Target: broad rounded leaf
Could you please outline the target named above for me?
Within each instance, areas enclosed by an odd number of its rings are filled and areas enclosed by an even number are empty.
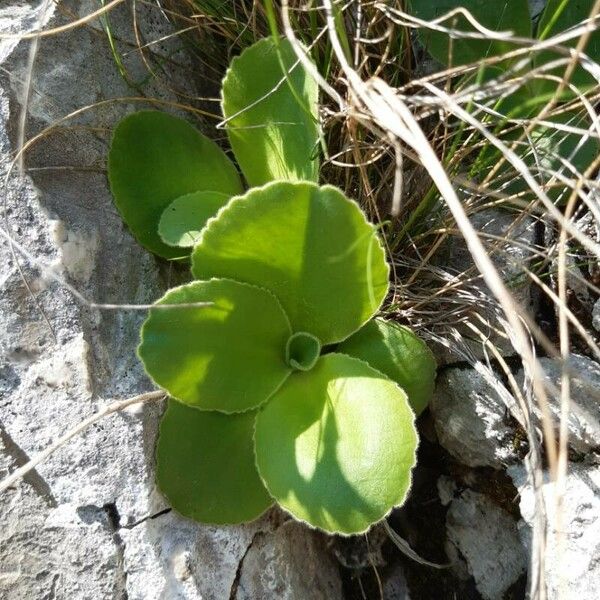
[[[548,0],[538,25],[538,36],[547,39],[575,26],[588,19],[595,4],[595,0]],[[599,84],[592,75],[580,66],[577,66],[569,81],[582,90],[591,86],[595,87]],[[596,63],[600,62],[600,31],[596,30],[592,32],[583,51]],[[538,67],[560,58],[569,58],[562,54],[550,51],[536,53],[534,57],[534,65]],[[539,93],[546,93],[551,94],[558,85],[558,81],[543,80],[536,80]],[[567,66],[567,64],[548,73],[562,78]],[[579,41],[579,36],[561,44],[566,47],[575,47]],[[567,90],[565,96],[572,96],[573,92]]]
[[[410,0],[411,14],[421,19],[428,21],[439,18],[458,7],[464,7],[483,26],[494,31],[512,31],[515,36],[531,37],[532,23],[527,0],[506,0],[495,2],[488,0]],[[471,39],[465,37],[452,39],[452,65],[473,63],[487,57],[500,55],[517,47],[502,41],[484,39]],[[449,64],[450,53],[449,34],[422,27],[419,31],[420,40],[432,56],[442,64]],[[472,25],[460,14],[446,20],[442,25],[448,28],[464,32],[476,32]]]
[[[171,202],[180,196],[200,190],[212,190],[234,195],[242,191],[241,183],[235,167],[219,147],[184,120],[159,111],[141,111],[128,116],[119,123],[115,130],[109,155],[108,166],[109,181],[116,205],[123,219],[137,240],[149,250],[165,258],[181,257],[181,249],[168,246],[161,239],[158,232],[158,224],[164,210]]]
[[[318,121],[318,85],[298,61],[295,52],[287,39],[280,39],[277,44],[273,38],[265,38],[246,49],[241,55],[233,59],[222,84],[222,109],[227,121],[227,132],[237,160],[250,186],[257,186],[277,179],[318,181],[317,145],[319,136]]]
[[[292,374],[283,386],[259,412],[256,420],[255,445],[258,470],[269,492],[281,506],[295,517],[330,533],[355,534],[363,532],[386,515],[393,507],[403,503],[411,484],[411,470],[416,460],[417,435],[414,425],[414,415],[403,392],[397,385],[362,361],[345,355],[330,354],[322,357],[310,372]]]
[[[230,413],[251,409],[266,401],[288,376],[290,370],[285,361],[286,344],[291,332],[288,320],[276,299],[266,290],[234,281],[214,279],[210,281],[198,281],[172,289],[152,309],[142,328],[138,353],[148,373],[155,383],[175,398],[193,407]],[[208,301],[211,306],[193,306]]]
[[[201,411],[172,400],[162,419],[157,446],[157,467],[156,476],[159,487],[174,508],[183,515],[204,523],[223,524],[234,524],[252,520],[264,512],[273,502],[261,481],[256,470],[253,448],[253,434],[256,413],[252,411],[234,415],[226,415],[213,411]]]
[[[220,208],[226,204],[231,196],[220,192],[208,191],[200,191],[182,196],[173,201],[165,210],[161,216],[158,229],[161,239],[168,245],[180,247],[192,247],[198,240],[202,229],[208,220],[216,214]]]
[[[192,270],[195,278],[225,277],[261,286],[273,292],[281,302],[295,332],[303,331],[315,335],[324,345],[343,340],[355,331],[377,311],[388,290],[388,266],[374,227],[368,223],[358,205],[344,196],[337,188],[309,183],[274,182],[261,188],[251,190],[244,196],[234,198],[204,230],[192,256]]]
[[[407,394],[409,402],[414,411],[418,416],[427,406],[434,392],[437,365],[433,354],[426,344],[407,327],[376,318],[368,323],[361,329],[339,345],[337,351],[361,359],[400,385]]]

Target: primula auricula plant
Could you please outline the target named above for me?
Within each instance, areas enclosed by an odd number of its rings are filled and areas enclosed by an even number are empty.
[[[243,175],[251,188],[244,194],[237,170],[223,152],[183,120],[158,112],[141,112],[125,118],[116,129],[109,159],[109,178],[117,207],[133,234],[146,248],[165,258],[190,257],[194,282],[172,289],[156,303],[142,327],[139,355],[151,379],[172,397],[162,421],[157,449],[157,483],[176,510],[199,521],[222,524],[253,520],[275,502],[299,520],[331,533],[360,533],[403,502],[409,489],[417,442],[414,420],[430,399],[436,366],[428,347],[408,329],[374,318],[387,294],[389,270],[378,234],[357,205],[334,186],[318,186],[317,86],[297,61],[293,49],[284,39],[259,41],[232,62],[223,83],[223,108],[230,143]]]

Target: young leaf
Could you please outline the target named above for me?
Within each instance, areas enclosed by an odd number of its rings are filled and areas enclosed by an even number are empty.
[[[172,289],[151,310],[142,328],[138,353],[148,373],[157,385],[168,391],[171,396],[193,407],[230,413],[248,410],[259,406],[281,385],[291,370],[285,362],[286,343],[292,332],[287,318],[276,298],[266,290],[250,285],[229,280],[215,280],[199,281]],[[207,302],[212,305],[195,307],[190,304]]]
[[[304,332],[299,332],[292,335],[288,340],[286,347],[286,361],[289,366],[294,369],[303,371],[307,371],[313,368],[319,357],[321,349],[320,341],[312,335]]]
[[[363,532],[386,515],[393,507],[403,503],[411,483],[411,470],[416,460],[417,435],[414,425],[414,415],[402,390],[394,383],[362,361],[339,353],[322,356],[311,371],[292,374],[282,387],[259,412],[256,421],[255,446],[258,471],[269,492],[281,506],[295,517],[330,533],[357,534]]]
[[[434,20],[459,7],[465,8],[483,26],[494,31],[512,31],[515,36],[531,37],[532,23],[527,0],[506,0],[495,2],[488,0],[410,0],[411,14],[423,20]],[[515,46],[503,41],[484,39],[454,38],[452,42],[452,65],[470,64],[490,56],[500,55],[515,48]],[[421,42],[433,57],[441,63],[448,65],[450,56],[450,39],[448,34],[423,27],[419,32]],[[444,27],[464,32],[477,32],[464,16],[460,14],[443,22]]]
[[[277,179],[318,181],[317,147],[319,134],[318,121],[318,85],[299,62],[293,48],[287,39],[265,38],[248,48],[239,56],[233,59],[222,84],[222,109],[227,121],[227,130],[236,158],[250,186],[258,186]]]
[[[157,483],[175,510],[188,517],[204,523],[223,524],[235,524],[255,519],[273,503],[258,475],[255,464],[253,446],[253,436],[256,413],[252,411],[234,415],[226,415],[213,411],[200,411],[171,400],[167,410],[162,418],[157,446]]]
[[[369,322],[349,338],[339,345],[337,351],[361,359],[397,383],[407,393],[409,402],[417,416],[425,409],[431,398],[434,390],[437,365],[433,354],[426,344],[407,327],[378,319]]]
[[[208,220],[217,213],[219,209],[227,203],[231,196],[220,192],[208,191],[199,191],[179,197],[166,208],[160,219],[158,231],[161,238],[167,245],[185,248],[192,247],[198,240],[202,229]]]
[[[225,277],[261,286],[271,291],[280,301],[295,331],[304,331],[317,337],[323,345],[340,341],[359,329],[378,309],[388,290],[388,266],[374,227],[368,223],[358,205],[344,196],[341,191],[331,186],[320,187],[308,182],[274,182],[231,200],[217,218],[208,224],[194,250],[192,272],[196,278]]]
[[[161,239],[158,233],[159,220],[166,207],[179,196],[200,190],[214,190],[232,196],[242,191],[241,183],[236,169],[219,147],[184,120],[159,111],[141,111],[124,118],[116,127],[108,160],[108,175],[115,203],[123,219],[137,240],[149,250],[165,258],[181,257],[182,250],[166,245]]]

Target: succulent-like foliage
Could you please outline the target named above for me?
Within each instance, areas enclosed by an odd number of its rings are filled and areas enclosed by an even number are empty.
[[[179,258],[191,252],[193,282],[171,289],[151,309],[142,329],[138,353],[151,379],[172,396],[161,425],[157,451],[157,483],[176,510],[196,520],[211,523],[238,523],[255,518],[275,502],[299,519],[325,531],[346,534],[362,532],[404,501],[409,488],[417,444],[413,407],[421,411],[429,397],[436,366],[423,343],[407,329],[371,321],[387,295],[389,270],[376,228],[366,220],[359,206],[335,187],[315,184],[318,166],[312,155],[318,134],[316,126],[316,88],[297,64],[287,41],[262,40],[234,61],[224,83],[223,96],[232,147],[248,182],[265,184],[240,194],[240,182],[231,165],[223,153],[180,119],[145,112],[125,119],[115,133],[109,168],[114,197],[129,227],[141,242],[161,256]],[[147,144],[168,140],[160,151],[146,149],[136,140],[139,133]],[[174,160],[170,183],[155,182]]]
[[[236,157],[249,185],[256,186],[278,179],[317,181],[318,173],[317,147],[319,136],[317,115],[318,101],[318,85],[299,63],[293,48],[287,39],[277,40],[266,38],[249,47],[238,57],[234,58],[223,81],[222,94],[222,108],[227,121],[228,136]]]
[[[137,240],[149,250],[165,258],[174,258],[182,255],[182,250],[163,243],[158,231],[159,221],[165,209],[179,196],[199,191],[217,191],[231,196],[242,192],[241,183],[235,167],[218,146],[183,120],[158,111],[142,111],[128,116],[120,122],[114,133],[108,164],[109,180],[116,205],[123,219]]]
[[[379,319],[373,319],[357,332],[338,346],[337,351],[361,359],[380,371],[398,384],[406,392],[413,411],[418,415],[427,407],[434,390],[437,365],[433,354],[426,344],[407,327]]]
[[[295,183],[279,181],[249,191],[245,196],[234,198],[213,222],[208,224],[192,254],[192,272],[196,278],[227,277],[264,287],[276,295],[290,319],[294,331],[306,331],[316,336],[323,345],[341,341],[365,323],[382,303],[388,288],[388,269],[381,244],[355,203],[347,199],[337,188],[304,182]]]

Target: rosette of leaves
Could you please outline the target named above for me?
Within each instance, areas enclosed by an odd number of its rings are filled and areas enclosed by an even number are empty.
[[[411,399],[418,410],[429,400],[436,366],[424,344],[410,331],[382,321],[370,321],[388,292],[388,267],[375,228],[366,221],[360,208],[336,188],[312,183],[276,181],[232,199],[202,230],[192,253],[192,272],[196,281],[169,291],[151,311],[142,329],[139,354],[150,377],[173,398],[161,424],[157,456],[158,484],[176,510],[197,520],[214,523],[236,523],[255,518],[275,502],[298,519],[329,533],[359,534],[403,502],[410,485],[417,443]]]
[[[362,532],[403,501],[409,489],[417,442],[414,420],[429,400],[435,376],[435,361],[424,343],[408,329],[373,318],[387,295],[389,270],[377,232],[356,204],[334,186],[317,186],[316,86],[296,64],[291,48],[283,41],[263,40],[234,60],[223,83],[223,104],[231,146],[247,182],[256,186],[244,194],[236,170],[223,151],[182,120],[156,112],[142,112],[126,118],[116,129],[109,164],[109,175],[117,206],[135,236],[148,248],[166,258],[190,257],[194,282],[170,290],[150,311],[142,329],[138,353],[149,375],[172,398],[161,422],[157,451],[157,484],[177,511],[198,521],[219,524],[252,521],[275,502],[298,519],[325,531],[346,534]]]

